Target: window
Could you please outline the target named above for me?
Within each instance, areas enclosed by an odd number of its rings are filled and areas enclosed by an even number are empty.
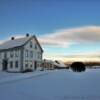
[[[31,63],[30,67],[32,68],[33,67]]]
[[[2,54],[0,52],[0,58],[2,58]]]
[[[28,57],[28,51],[27,49],[25,53],[26,57]]]
[[[37,44],[35,44],[35,49],[37,49]]]
[[[32,40],[30,43],[30,48],[32,48],[33,47]]]
[[[17,49],[15,52],[15,57],[18,57],[19,53]]]
[[[10,61],[10,68],[13,68],[13,63],[14,62]]]
[[[4,58],[7,58],[7,52],[4,53]]]
[[[33,58],[33,51],[30,51],[30,58]]]
[[[38,53],[38,60],[40,57],[40,53]]]
[[[15,67],[18,68],[18,61],[15,61]]]
[[[28,64],[25,64],[26,69],[28,66]]]
[[[38,53],[38,59],[41,59],[42,57],[41,53],[39,51]]]
[[[41,60],[41,53],[39,55]]]
[[[14,52],[12,51],[10,51],[10,57],[13,58],[14,54]]]

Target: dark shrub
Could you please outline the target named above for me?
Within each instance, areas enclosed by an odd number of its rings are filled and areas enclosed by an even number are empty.
[[[70,67],[71,67],[71,69],[75,72],[81,72],[86,70],[85,64],[81,62],[76,62],[72,63]]]

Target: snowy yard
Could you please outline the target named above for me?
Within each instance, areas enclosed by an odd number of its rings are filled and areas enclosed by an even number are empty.
[[[86,72],[79,73],[73,72],[69,70],[56,70],[44,75],[42,75],[39,77],[35,77],[27,78],[23,80],[12,82],[11,82],[7,84],[0,84],[0,100],[100,100],[100,69],[93,69],[89,70],[84,71]]]
[[[36,71],[24,73],[14,73],[4,72],[0,72],[0,85],[3,84],[11,83],[17,81],[19,81],[31,78],[36,77],[42,76],[47,74],[52,71],[48,71],[46,70],[44,71],[40,71],[38,70]]]

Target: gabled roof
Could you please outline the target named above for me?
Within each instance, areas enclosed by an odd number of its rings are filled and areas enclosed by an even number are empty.
[[[0,52],[1,50],[5,50],[9,49],[23,46],[29,41],[33,38],[35,39],[39,46],[42,52],[43,52],[43,50],[35,36],[32,36],[30,37],[18,38],[13,40],[9,40],[1,44],[0,45]]]
[[[54,61],[46,59],[44,59],[44,62],[49,63],[53,63]]]

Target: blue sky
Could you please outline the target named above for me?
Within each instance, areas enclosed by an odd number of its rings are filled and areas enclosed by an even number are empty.
[[[80,28],[84,29],[84,27],[89,27],[89,31],[90,30],[93,28],[91,27],[96,28],[94,33],[95,36],[95,32],[99,34],[100,18],[100,1],[98,0],[0,0],[0,40],[2,40],[8,38],[9,36],[16,35],[24,35],[27,33],[35,34],[38,37],[48,35],[48,39],[50,34],[52,35],[58,32],[59,35],[59,30],[66,30],[76,28]],[[56,58],[57,55],[63,56],[64,55],[69,55],[88,52],[96,52],[100,50],[99,43],[99,41],[93,41],[92,40],[93,44],[89,45],[87,41],[84,45],[83,41],[82,44],[80,41],[72,41],[74,38],[71,39],[71,36],[68,42],[67,39],[67,37],[65,42],[69,44],[68,46],[61,47],[59,46],[57,47],[51,44],[46,45],[42,45],[44,49],[45,53],[44,55],[47,56],[48,54],[51,59],[53,55]],[[86,31],[82,33],[84,34],[88,33]],[[72,43],[70,45],[70,39]],[[81,39],[85,40],[83,38],[83,37]],[[79,43],[77,44],[76,42],[77,42]],[[44,37],[42,40],[43,41]]]

